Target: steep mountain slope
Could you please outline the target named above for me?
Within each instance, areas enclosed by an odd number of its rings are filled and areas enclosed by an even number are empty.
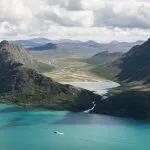
[[[91,64],[96,65],[109,63],[114,61],[120,58],[123,54],[124,53],[118,52],[110,53],[107,51],[102,52],[98,53],[92,57],[88,59],[87,60],[88,63]]]
[[[89,57],[86,61],[87,63],[92,65],[92,69],[90,71],[100,76],[101,77],[108,78],[106,79],[115,80],[116,78],[116,74],[117,76],[120,71],[120,68],[119,70],[117,63],[118,65],[118,61],[115,61],[122,57],[123,53],[118,52],[110,53],[106,51],[99,53],[90,58]]]
[[[29,54],[28,50],[23,48],[23,47],[12,44],[11,45],[8,41],[4,41],[0,43],[0,49],[3,55],[1,55],[1,59],[5,60],[4,61],[3,63],[5,63],[5,61],[12,60],[16,62],[17,63],[23,64],[26,67],[30,68],[34,68],[36,71],[43,72],[51,71],[53,68],[54,67],[41,62],[39,62],[32,58],[33,57]],[[2,58],[5,57],[7,58]]]
[[[34,65],[34,61],[30,54],[29,55],[28,50],[24,49],[23,47],[12,44],[11,44],[7,41],[2,41],[0,44],[0,53],[1,63],[5,63],[3,64],[13,62],[24,65],[27,67],[30,67]]]
[[[149,38],[146,42],[141,45],[137,46],[135,46],[127,53],[124,56],[121,60],[122,63],[119,66],[120,69],[121,67],[121,72],[119,73],[118,78],[120,81],[124,81],[128,82],[133,81],[141,81],[145,83],[150,83],[150,40]]]
[[[49,78],[42,75],[33,69],[28,67],[32,65],[33,64],[33,60],[32,59],[28,53],[28,51],[20,46],[17,46],[13,44],[11,44],[7,41],[4,41],[0,43],[0,74],[0,101],[6,103],[13,103],[23,105],[27,105],[48,108],[65,110],[82,111],[85,109],[87,109],[92,106],[92,103],[93,99],[97,101],[99,101],[101,97],[89,91],[75,88],[69,85],[63,85],[56,82]]]
[[[47,50],[56,49],[57,48],[56,44],[50,43],[46,44],[41,46],[29,48],[29,50],[36,51],[40,51]]]
[[[93,57],[93,58],[88,59],[88,62],[94,64],[92,71],[97,73],[100,75],[108,77],[110,79],[116,79],[121,82],[129,82],[136,81],[146,83],[150,83],[150,40],[149,38],[147,41],[140,45],[137,45],[133,47],[126,53],[121,56],[117,56],[118,53],[109,53],[109,55],[107,55],[104,53],[100,53],[94,56]]]
[[[109,64],[109,66],[105,67],[110,71],[111,69],[116,67],[120,70],[116,77],[117,77],[121,84],[121,86],[117,88],[113,89],[110,90],[108,96],[103,102],[98,105],[94,111],[98,113],[103,113],[113,115],[128,117],[130,117],[138,119],[143,119],[150,120],[150,40],[149,38],[146,42],[141,45],[135,46],[127,53],[121,58],[113,63]]]

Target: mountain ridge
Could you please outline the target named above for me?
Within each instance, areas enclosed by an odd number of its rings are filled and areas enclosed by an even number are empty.
[[[87,41],[72,40],[68,39],[52,40],[51,40],[44,38],[34,38],[36,39],[23,40],[11,41],[14,43],[27,47],[32,48],[42,46],[49,43],[56,44],[58,49],[61,48],[67,48],[69,47],[73,49],[85,47],[84,48],[88,47],[87,48],[95,49],[99,49],[99,53],[101,51],[118,52],[126,52],[132,47],[135,45],[138,45],[142,43],[144,41],[128,42],[122,42],[114,41],[107,43],[102,43],[91,40]]]
[[[113,73],[113,77],[119,82],[120,82],[120,87],[114,88],[115,89],[110,89],[107,95],[107,98],[98,105],[96,107],[94,111],[94,112],[99,113],[101,113],[115,116],[126,117],[143,120],[150,120],[150,58],[150,39],[149,39],[141,45],[137,45],[133,47],[119,59],[104,66],[103,67],[105,73],[109,74]],[[118,69],[117,71],[115,70]]]
[[[118,78],[120,81],[124,81],[128,82],[133,81],[141,81],[145,83],[150,83],[150,58],[150,37],[147,41],[140,45],[136,46],[133,47],[128,53],[124,54],[123,58],[121,59],[122,63],[118,66],[121,68],[121,72],[118,74]]]
[[[101,96],[95,94],[89,91],[82,89],[76,88],[72,86],[68,85],[64,85],[56,82],[50,78],[46,77],[35,70],[35,69],[28,67],[28,65],[25,59],[30,60],[30,58],[27,50],[20,46],[18,46],[14,44],[12,44],[7,41],[2,41],[0,44],[0,70],[1,68],[0,77],[0,102],[11,103],[26,106],[34,106],[52,109],[63,110],[82,111],[91,107],[93,99],[97,101],[101,100]],[[25,54],[23,55],[20,54]]]

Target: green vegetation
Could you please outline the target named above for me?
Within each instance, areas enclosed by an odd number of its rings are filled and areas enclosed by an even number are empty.
[[[119,64],[119,66],[121,69],[121,71],[118,76],[120,81],[128,82],[137,81],[139,82],[140,81],[144,83],[145,84],[150,83],[150,50],[150,40],[149,38],[146,42],[141,45],[133,47],[128,53],[126,53],[122,59],[122,63]]]
[[[150,100],[149,102],[150,96],[150,92],[142,91],[133,91],[127,90],[129,91],[124,91],[120,93],[120,92],[106,99],[99,105],[97,107],[95,110],[95,112],[99,113],[103,113],[113,115],[119,116],[130,117],[137,119],[150,119]]]
[[[104,76],[110,79],[116,79],[120,82],[125,82],[127,83],[135,81],[139,82],[139,81],[144,83],[145,84],[150,83],[150,75],[149,77],[150,71],[150,47],[150,40],[149,38],[146,42],[141,45],[134,46],[130,51],[122,55],[122,56],[117,53],[105,53],[107,52],[100,53],[87,60],[87,62],[92,64],[94,66],[91,71],[101,76]]]
[[[96,81],[103,80],[103,79],[91,73],[89,70],[91,66],[86,63],[81,61],[78,59],[73,58],[71,59],[67,58],[61,59],[58,58],[57,60],[56,58],[54,63],[55,69],[53,71],[44,73],[44,75],[45,75],[54,79],[57,81],[62,82],[70,82],[77,81],[81,82],[86,81]]]
[[[96,113],[103,113],[113,115],[128,117],[131,117],[137,119],[143,119],[150,120],[150,74],[150,58],[149,60],[150,54],[150,39],[147,40],[149,41],[147,41],[141,45],[133,47],[129,52],[123,55],[123,57],[116,61],[110,64],[106,67],[109,71],[113,68],[115,67],[120,69],[120,71],[115,75],[118,79],[118,80],[121,84],[121,86],[110,90],[108,94],[108,98],[100,102],[97,106],[95,110]],[[113,66],[109,69],[109,65]]]
[[[119,87],[111,89],[108,94],[107,93],[108,98],[102,101],[99,104],[95,110],[96,113],[102,113],[106,114],[119,116],[130,117],[137,119],[144,119],[149,120],[150,118],[150,100],[149,102],[150,96],[150,85],[144,85],[140,83],[134,82],[135,83],[125,84],[124,84]]]
[[[108,64],[103,65],[105,64],[102,64],[98,65],[92,68],[91,71],[96,74],[100,76],[101,77],[103,77],[110,80],[117,81],[117,80],[116,76],[120,70],[119,69]]]
[[[35,60],[35,67],[32,69],[34,69],[41,73],[50,72],[54,70],[54,66],[44,63],[40,61]]]
[[[88,59],[87,58],[87,63],[94,65],[105,64],[111,63],[112,62],[118,59],[122,56],[122,53],[118,52],[112,53],[110,53],[106,51],[99,53]]]
[[[97,52],[97,50],[93,51],[90,49],[74,49],[76,50],[68,49],[58,48],[54,50],[56,51],[30,51],[30,52],[34,58],[35,58],[41,62],[48,64],[51,64],[49,65],[54,67],[55,68],[51,71],[43,72],[43,74],[54,79],[55,80],[59,82],[70,82],[77,81],[81,82],[86,81],[96,81],[105,80],[99,76],[95,74],[90,71],[91,67],[92,66],[82,59],[86,59],[96,54]]]
[[[65,90],[61,89],[62,90],[59,89],[60,87],[57,88],[52,90],[48,90],[44,88],[36,87],[36,89],[35,90],[26,88],[26,92],[20,92],[22,93],[15,91],[8,93],[4,93],[0,95],[0,101],[4,103],[8,103],[20,105],[26,107],[40,107],[49,109],[62,110],[79,111],[83,111],[86,109],[90,108],[92,105],[91,99],[95,99],[97,102],[100,98],[100,96],[95,96],[92,92],[90,93],[89,91],[78,89],[78,90],[70,86],[68,90],[66,86],[66,88]],[[72,92],[71,94],[69,91],[69,90]]]
[[[101,77],[108,78],[106,79],[113,80],[117,80],[117,75],[120,71],[120,69],[114,65],[114,61],[115,61],[121,57],[122,55],[122,53],[117,53],[119,52],[114,53],[103,52],[99,53],[90,58],[87,59],[86,62],[92,65],[91,72],[92,72],[100,76]]]
[[[0,101],[6,103],[13,103],[24,106],[39,107],[54,109],[63,110],[82,111],[91,107],[93,99],[97,101],[101,100],[101,96],[95,94],[89,91],[72,87],[73,86],[60,84],[49,78],[39,73],[38,73],[36,69],[40,69],[40,71],[49,71],[50,67],[40,62],[35,62],[30,55],[27,50],[20,46],[17,46],[6,41],[0,42],[0,71],[1,69],[0,76]]]
[[[122,56],[117,54],[111,53],[110,54],[103,52],[105,53],[100,53],[87,60],[87,62],[92,64],[93,66],[92,70],[91,71],[101,76],[103,76],[109,79],[116,80],[117,80],[120,82],[124,82],[129,83],[134,81],[139,82],[141,82],[145,84],[150,83],[150,75],[149,77],[150,71],[150,47],[150,39],[141,45],[134,46],[129,52],[122,55]]]

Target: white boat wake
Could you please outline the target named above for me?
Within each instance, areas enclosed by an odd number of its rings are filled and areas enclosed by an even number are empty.
[[[53,133],[59,135],[64,135],[64,133],[58,131],[54,131]]]
[[[84,111],[84,113],[89,113],[93,110],[95,110],[93,109],[97,106],[96,105],[95,101],[92,102],[93,106],[92,108]]]

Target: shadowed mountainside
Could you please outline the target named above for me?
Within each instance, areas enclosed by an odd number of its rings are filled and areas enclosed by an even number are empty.
[[[93,67],[92,72],[96,73],[102,76],[108,77],[110,79],[117,80],[120,82],[124,82],[129,83],[127,82],[132,82],[136,81],[146,83],[144,84],[150,83],[150,39],[149,39],[141,45],[137,45],[132,48],[128,52],[124,54],[119,56],[119,54],[117,57],[116,53],[109,53],[109,55],[107,55],[104,53],[100,53],[87,60],[87,62],[93,64]]]
[[[123,58],[121,60],[122,63],[119,66],[120,69],[121,67],[121,72],[119,73],[118,78],[120,81],[124,81],[128,82],[135,81],[141,81],[145,83],[150,83],[150,40],[149,38],[146,42],[141,45],[134,46],[129,52],[125,54]]]
[[[98,113],[102,113],[106,114],[119,116],[130,117],[137,119],[141,119],[150,120],[150,58],[150,39],[149,39],[141,45],[134,46],[128,53],[124,54],[121,58],[117,60],[112,63],[107,64],[106,70],[108,69],[110,73],[112,68],[118,68],[119,72],[115,74],[115,76],[121,84],[121,86],[110,90],[108,94],[106,99],[98,103],[94,111],[94,112]]]
[[[116,93],[114,92],[110,92],[110,97],[98,103],[94,111],[96,113],[100,113],[117,116],[128,117],[138,119],[150,120],[150,92],[148,91],[144,91],[132,90],[129,88],[128,90],[124,90],[121,92]]]

